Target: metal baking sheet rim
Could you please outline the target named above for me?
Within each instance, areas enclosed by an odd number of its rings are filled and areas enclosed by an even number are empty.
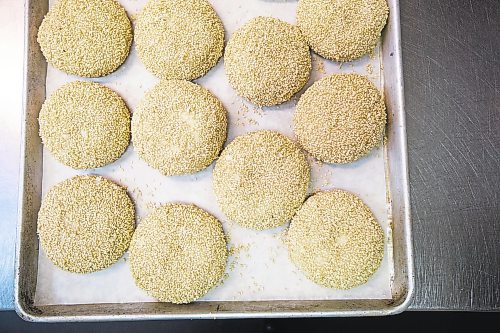
[[[406,310],[412,299],[414,288],[413,254],[411,236],[406,135],[404,105],[399,13],[399,0],[388,0],[390,11],[389,19],[383,34],[382,46],[384,73],[384,91],[389,117],[387,150],[389,174],[388,179],[391,196],[394,270],[392,285],[392,299],[356,300],[303,301],[199,302],[186,305],[177,305],[166,303],[122,303],[33,306],[33,301],[36,287],[38,246],[36,231],[36,218],[41,198],[41,176],[42,146],[38,137],[37,114],[45,98],[45,76],[47,65],[36,41],[36,30],[48,9],[48,1],[25,0],[25,45],[23,97],[22,155],[17,233],[15,275],[15,310],[22,319],[35,322],[64,322],[87,321],[199,319],[273,318],[378,316],[396,314]]]

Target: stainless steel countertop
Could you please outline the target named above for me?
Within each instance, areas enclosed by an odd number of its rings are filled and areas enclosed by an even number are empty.
[[[500,7],[496,0],[472,1],[421,1],[401,0],[401,17],[411,196],[416,280],[415,296],[410,310],[500,310],[500,46]],[[23,0],[1,0],[0,5],[0,94],[2,102],[0,113],[0,309],[13,309],[13,271],[17,210],[19,157],[22,102],[23,30]]]

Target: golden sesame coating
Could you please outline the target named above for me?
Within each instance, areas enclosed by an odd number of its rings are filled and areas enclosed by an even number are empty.
[[[48,258],[57,266],[69,272],[86,273],[97,271],[105,268],[116,262],[124,253],[128,247],[131,240],[135,224],[135,218],[134,206],[125,189],[109,180],[99,176],[85,175],[71,178],[59,183],[50,189],[43,199],[38,216],[37,228],[41,245]]]
[[[194,205],[182,204],[167,204],[158,208],[143,219],[137,228],[130,245],[129,260],[131,272],[137,286],[144,290],[150,295],[161,301],[180,304],[189,303],[203,296],[220,281],[224,273],[228,254],[224,232],[221,223],[213,216]]]
[[[304,155],[295,143],[280,133],[273,131],[264,130],[250,133],[236,138],[223,151],[215,166],[213,173],[213,185],[219,206],[228,219],[242,226],[253,229],[260,230],[277,227],[287,222],[305,200],[310,178],[310,168]]]
[[[386,23],[389,11],[386,0],[299,0],[297,11],[297,24],[303,33],[311,48],[320,55],[331,60],[342,61],[351,61],[373,51],[376,44]]]
[[[193,80],[206,74],[211,68],[215,66],[222,55],[224,44],[224,28],[220,19],[208,1],[204,0],[150,0],[145,6],[142,11],[138,13],[135,22],[135,39],[138,56],[147,69],[156,76],[163,79],[178,79]]]
[[[117,93],[102,85],[94,82],[75,81],[66,84],[59,88],[44,102],[39,115],[39,133],[45,146],[58,161],[75,169],[85,169],[101,167],[118,159],[125,152],[130,140],[130,113],[125,103]]]
[[[300,30],[295,26],[280,20],[269,17],[256,17],[237,30],[227,44],[224,56],[224,63],[225,71],[231,85],[236,91],[238,95],[243,97],[255,104],[262,106],[269,106],[279,104],[287,101],[307,83],[311,70],[311,58],[309,48]]]
[[[132,134],[134,148],[138,154],[147,164],[168,176],[195,173],[210,165],[219,154],[226,139],[227,125],[227,119],[226,112],[221,102],[205,88],[191,82],[182,80],[166,80],[159,83],[147,92],[134,112],[132,122]]]
[[[333,190],[325,192],[319,192],[309,197],[294,217],[287,232],[286,240],[291,261],[304,272],[309,279],[318,284],[326,287],[340,289],[349,289],[366,283],[369,279],[380,266],[384,253],[384,232],[368,207],[355,195],[342,190]]]
[[[98,77],[106,75],[116,70],[126,59],[129,53],[132,40],[132,29],[130,21],[123,7],[115,0],[57,0],[45,17],[39,28],[37,40],[47,61],[56,68],[67,73],[85,77]]]
[[[365,77],[358,74],[335,74],[315,82],[301,97],[297,105],[293,120],[293,128],[299,142],[311,155],[324,162],[331,163],[348,163],[356,160],[381,143],[386,122],[386,110],[383,98],[375,86]]]

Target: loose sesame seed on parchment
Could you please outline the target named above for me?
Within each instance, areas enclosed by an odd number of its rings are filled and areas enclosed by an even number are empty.
[[[373,65],[370,63],[366,65],[365,68],[366,72],[371,75],[372,73],[373,75]]]
[[[323,60],[319,56],[315,55],[312,56],[314,57],[312,57],[314,65],[315,65],[314,68],[319,74],[326,74],[325,68],[325,64]]]

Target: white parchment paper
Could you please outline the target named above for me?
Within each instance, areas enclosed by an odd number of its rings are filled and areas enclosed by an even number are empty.
[[[391,298],[390,286],[393,268],[391,253],[392,242],[386,191],[384,153],[383,147],[374,150],[368,156],[348,165],[331,165],[318,163],[311,159],[312,174],[311,193],[321,189],[339,188],[348,190],[360,196],[374,212],[386,235],[386,251],[380,268],[366,284],[347,291],[330,289],[319,286],[310,281],[290,262],[281,236],[286,226],[267,231],[255,232],[228,222],[217,206],[212,187],[212,165],[205,170],[194,175],[174,177],[166,177],[140,161],[131,144],[124,155],[115,163],[99,169],[80,171],[74,170],[59,163],[44,149],[43,174],[43,196],[54,184],[79,174],[96,174],[104,176],[128,188],[129,193],[136,205],[138,221],[159,204],[174,202],[193,203],[213,214],[222,221],[224,229],[229,237],[229,247],[235,250],[228,263],[227,276],[221,285],[211,290],[201,301],[222,300],[298,300]],[[52,265],[41,248],[39,257],[37,285],[35,299],[36,305],[132,302],[156,301],[134,285],[127,263],[127,254],[111,267],[95,273],[81,275],[63,271]],[[292,115],[300,93],[289,102],[279,106],[259,109],[235,95],[225,76],[222,59],[207,75],[195,81],[208,89],[221,100],[228,112],[230,124],[227,142],[231,142],[236,136],[259,129],[272,129],[294,138],[291,126]],[[210,0],[223,22],[226,32],[226,42],[236,29],[255,16],[272,16],[295,24],[296,1],[246,0]],[[103,78],[93,79],[117,91],[124,99],[132,112],[145,91],[157,83],[158,79],[148,72],[138,59],[133,45],[128,59],[116,72]],[[342,72],[355,72],[366,75],[382,90],[383,84],[379,48],[373,54],[343,65],[323,59],[313,54],[313,68],[310,81],[306,88],[315,81],[330,74]],[[46,88],[47,96],[62,85],[81,78],[60,72],[49,65],[47,73]],[[131,18],[145,5],[146,0],[120,0]]]

